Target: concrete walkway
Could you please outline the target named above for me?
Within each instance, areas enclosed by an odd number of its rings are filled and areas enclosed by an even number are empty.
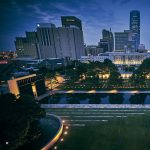
[[[100,108],[102,109],[107,108],[111,109],[110,108],[116,109],[115,108],[117,109],[120,108],[124,109],[129,108],[134,109],[138,108],[136,109],[142,109],[140,108],[146,109],[144,108],[150,109],[150,104],[140,105],[142,104],[41,104],[41,108],[46,108],[44,109],[53,108],[73,108],[71,109],[76,108],[84,108],[82,109],[88,108],[92,109],[93,108]]]
[[[67,93],[90,93],[88,94],[93,93],[107,93],[105,94],[109,93],[107,94],[114,93],[125,93],[123,94],[127,93],[131,94],[146,93],[150,93],[150,91],[141,91],[137,90],[129,91],[125,91],[111,90],[103,91],[89,90],[90,91],[84,90],[51,90],[53,91],[48,91],[44,94],[36,98],[37,100],[41,100],[46,97],[53,94],[58,93],[62,94]]]

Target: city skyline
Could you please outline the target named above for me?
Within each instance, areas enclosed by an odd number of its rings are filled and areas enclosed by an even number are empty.
[[[94,44],[98,44],[99,40],[102,36],[101,33],[102,29],[107,29],[111,28],[113,33],[129,29],[129,25],[130,13],[131,10],[139,10],[141,14],[141,43],[146,45],[146,49],[150,49],[149,39],[150,35],[148,31],[148,15],[147,15],[150,11],[148,7],[150,3],[148,0],[141,1],[129,0],[105,0],[99,2],[98,0],[90,1],[83,0],[81,1],[72,1],[66,0],[68,1],[58,0],[52,1],[45,0],[43,1],[35,0],[31,2],[27,1],[20,0],[16,0],[6,1],[8,0],[0,2],[3,4],[0,7],[1,14],[0,17],[1,21],[0,26],[1,26],[0,33],[0,50],[4,50],[15,49],[14,42],[16,36],[24,36],[24,31],[31,31],[35,29],[36,23],[41,22],[50,22],[56,24],[56,26],[61,26],[60,17],[66,15],[72,15],[77,17],[81,20],[83,24],[84,42],[88,45]]]

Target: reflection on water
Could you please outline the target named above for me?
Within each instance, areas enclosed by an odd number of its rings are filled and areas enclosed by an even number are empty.
[[[131,96],[129,100],[131,104],[144,104],[145,102],[145,100],[147,96],[147,94],[143,93],[142,94],[138,94],[132,95]]]
[[[110,94],[109,97],[109,103],[112,104],[122,104],[124,100],[123,94],[119,93],[117,94]]]
[[[150,104],[150,98],[149,94],[142,93],[140,94],[128,94],[130,93],[122,94],[123,93],[109,94],[99,93],[93,94],[85,93],[71,94],[73,93],[69,93],[65,94],[55,94],[51,95],[48,97],[42,100],[41,103],[58,104]]]

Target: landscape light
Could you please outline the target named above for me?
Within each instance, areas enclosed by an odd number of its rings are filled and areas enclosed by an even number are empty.
[[[66,131],[63,133],[66,135],[69,133]]]
[[[62,137],[60,141],[63,142],[64,140]]]
[[[7,142],[5,142],[7,146],[8,144],[10,143],[6,141]]]

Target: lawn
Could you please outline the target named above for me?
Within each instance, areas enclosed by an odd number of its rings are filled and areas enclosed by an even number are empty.
[[[107,114],[104,109],[103,113],[102,111],[92,112],[90,116],[89,114],[90,110],[88,110],[88,114],[86,114],[86,111],[78,111],[62,110],[61,112],[53,110],[53,112],[59,115],[59,114],[65,117],[67,117],[69,124],[69,120],[71,121],[71,125],[68,132],[68,135],[61,135],[64,139],[63,143],[60,141],[56,144],[59,150],[149,150],[150,146],[150,115],[148,110],[144,115],[129,115],[125,118],[121,117],[118,118],[115,113],[120,114],[119,116],[127,115],[122,112],[122,110],[112,112],[114,111],[111,110],[110,114]],[[142,112],[146,112],[143,110],[136,110],[135,113]],[[110,116],[114,116],[113,118],[109,119],[108,120],[106,116]],[[131,111],[130,109],[128,113],[132,113],[132,109]],[[98,118],[102,116],[104,116],[104,118]],[[68,115],[69,116],[64,116],[64,115]],[[97,116],[94,115],[96,114]],[[84,117],[87,116],[86,118]],[[96,117],[91,117],[94,116]]]

